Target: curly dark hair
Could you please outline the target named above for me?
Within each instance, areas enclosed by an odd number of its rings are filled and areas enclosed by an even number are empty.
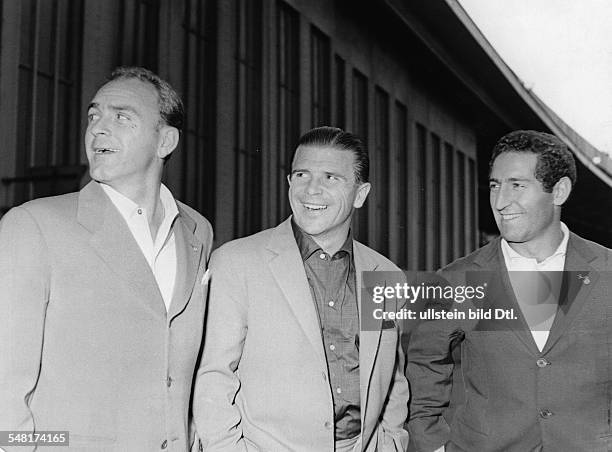
[[[563,177],[568,177],[574,187],[577,179],[575,160],[571,151],[558,137],[547,133],[529,130],[517,130],[504,135],[494,146],[489,164],[489,174],[490,174],[495,160],[501,153],[513,152],[517,153],[528,152],[536,154],[537,158],[535,173],[535,178],[542,183],[544,191],[551,193],[555,184]]]

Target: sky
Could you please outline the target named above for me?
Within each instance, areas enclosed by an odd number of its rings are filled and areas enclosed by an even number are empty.
[[[458,0],[462,6],[497,52],[518,77],[567,123],[595,147],[612,155],[612,0]]]

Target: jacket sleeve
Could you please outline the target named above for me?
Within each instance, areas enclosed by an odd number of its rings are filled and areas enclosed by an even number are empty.
[[[407,374],[411,385],[412,397],[410,405],[410,413],[408,426],[412,442],[418,452],[431,452],[437,449],[448,441],[450,437],[450,429],[443,415],[451,400],[452,380],[454,365],[452,360],[451,347],[452,338],[443,322],[425,321],[413,330],[409,342],[407,356]]]
[[[35,427],[35,420],[29,406],[29,401],[36,387],[40,369],[43,343],[46,310],[49,299],[49,273],[47,261],[47,246],[37,223],[30,213],[22,206],[11,210],[0,220],[0,308],[2,312],[0,321],[0,430],[14,430],[33,432]]]
[[[393,380],[391,384],[389,395],[382,416],[382,424],[384,436],[381,449],[385,452],[399,452],[407,450],[409,438],[408,433],[404,427],[408,414],[408,403],[410,396],[410,392],[407,379],[404,372],[405,366],[405,360],[400,338],[398,333],[395,368]]]
[[[241,425],[241,415],[235,403],[236,396],[240,388],[240,382],[236,372],[240,361],[247,330],[247,294],[244,284],[240,281],[231,257],[223,247],[213,253],[210,263],[211,276],[206,329],[201,360],[196,376],[194,391],[193,412],[197,432],[204,451],[246,451]]]

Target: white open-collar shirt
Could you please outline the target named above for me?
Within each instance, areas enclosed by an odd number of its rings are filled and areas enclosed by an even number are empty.
[[[155,277],[167,311],[169,310],[175,285],[177,264],[175,237],[172,226],[179,212],[174,198],[169,190],[165,185],[161,184],[160,189],[160,199],[164,212],[164,217],[155,238],[152,237],[147,217],[147,210],[143,207],[139,206],[131,200],[108,185],[101,183],[103,189],[126,222],[128,227],[141,250]]]

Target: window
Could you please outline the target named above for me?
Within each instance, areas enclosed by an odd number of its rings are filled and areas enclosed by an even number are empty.
[[[15,184],[15,202],[20,203],[32,198],[61,193],[77,189],[85,167],[78,164],[82,140],[79,127],[81,107],[80,90],[82,18],[82,3],[65,0],[52,1],[40,0],[21,0],[21,29],[18,74],[18,84],[17,177],[6,181]]]
[[[118,58],[118,65],[143,66],[157,73],[158,68],[159,40],[159,0],[137,0],[133,1],[122,1],[123,11],[122,17],[123,25],[120,29],[120,36],[118,42],[122,44]],[[194,7],[194,18],[188,18],[188,23],[199,20]],[[186,3],[197,3],[190,0]]]
[[[395,102],[395,117],[396,121],[395,134],[396,135],[394,143],[396,147],[395,153],[397,160],[397,167],[399,171],[399,176],[396,195],[398,199],[396,217],[398,221],[398,251],[395,258],[399,267],[406,270],[408,263],[408,252],[409,216],[408,185],[409,177],[408,158],[407,135],[406,131],[407,117],[407,110],[406,106],[399,102]]]
[[[417,218],[416,238],[417,258],[417,270],[426,270],[427,266],[426,257],[427,245],[430,238],[427,233],[427,220],[426,216],[427,210],[426,200],[427,186],[426,180],[427,170],[427,129],[422,125],[417,123],[416,128],[416,170],[416,200],[415,211]]]
[[[353,131],[363,142],[366,147],[368,142],[368,81],[365,75],[354,69],[352,84],[352,108],[353,118],[352,116]],[[355,238],[367,244],[368,242],[368,204],[367,200],[365,205],[356,211],[356,217],[353,223]]]
[[[455,187],[455,181],[453,168],[454,162],[453,158],[454,154],[453,146],[449,143],[445,143],[444,148],[445,169],[443,186],[444,188],[444,208],[442,213],[444,234],[444,245],[445,251],[443,264],[447,264],[453,261],[455,256],[454,251],[454,232],[455,228],[454,223],[455,202],[453,198]]]
[[[185,0],[183,25],[184,31],[183,85],[183,96],[186,120],[182,140],[182,150],[175,158],[180,159],[181,168],[180,187],[181,198],[206,216],[209,220],[214,221],[215,204],[214,191],[215,184],[216,114],[216,67],[217,25],[216,0]]]
[[[329,125],[331,121],[330,94],[331,90],[330,71],[330,41],[328,37],[317,28],[311,25],[311,86],[312,126],[315,127],[325,125]]]
[[[431,217],[429,223],[429,230],[431,234],[428,245],[428,269],[434,270],[440,267],[440,245],[442,238],[440,232],[441,208],[440,169],[441,171],[440,162],[441,147],[440,138],[432,132],[431,137],[431,150],[430,154],[431,160],[431,165],[430,176],[431,184],[428,204]]]
[[[261,155],[262,133],[261,107],[262,103],[262,0],[238,0],[237,27],[238,32],[236,54],[237,83],[236,153],[236,187],[237,201],[235,205],[236,232],[239,237],[259,231],[262,225],[262,159]]]
[[[335,58],[335,80],[336,84],[335,91],[336,111],[335,126],[344,129],[346,126],[346,86],[345,75],[346,77],[345,61],[340,56],[336,55]]]
[[[465,253],[470,252],[478,246],[477,240],[478,232],[478,221],[477,214],[478,210],[477,205],[477,191],[476,168],[476,163],[474,159],[468,158],[468,165],[467,189],[468,195],[468,216],[469,220],[468,231],[468,243],[467,241],[468,248]]]
[[[370,154],[370,160],[375,169],[374,192],[374,198],[376,210],[376,232],[377,236],[376,243],[377,250],[384,255],[388,255],[389,251],[389,199],[391,195],[390,191],[389,144],[389,95],[381,88],[376,86],[375,95],[375,147],[374,152]]]
[[[464,255],[466,250],[465,244],[466,212],[466,201],[465,178],[465,156],[461,151],[457,150],[455,154],[456,160],[456,171],[455,178],[456,196],[455,203],[457,210],[457,221],[455,231],[455,253],[458,257]]]
[[[278,221],[285,218],[290,214],[290,208],[288,200],[286,176],[291,172],[291,159],[299,137],[299,16],[297,12],[283,1],[278,2],[278,21],[277,25],[278,35],[277,57],[278,61],[277,111],[278,123],[278,148],[279,188],[277,210]]]

